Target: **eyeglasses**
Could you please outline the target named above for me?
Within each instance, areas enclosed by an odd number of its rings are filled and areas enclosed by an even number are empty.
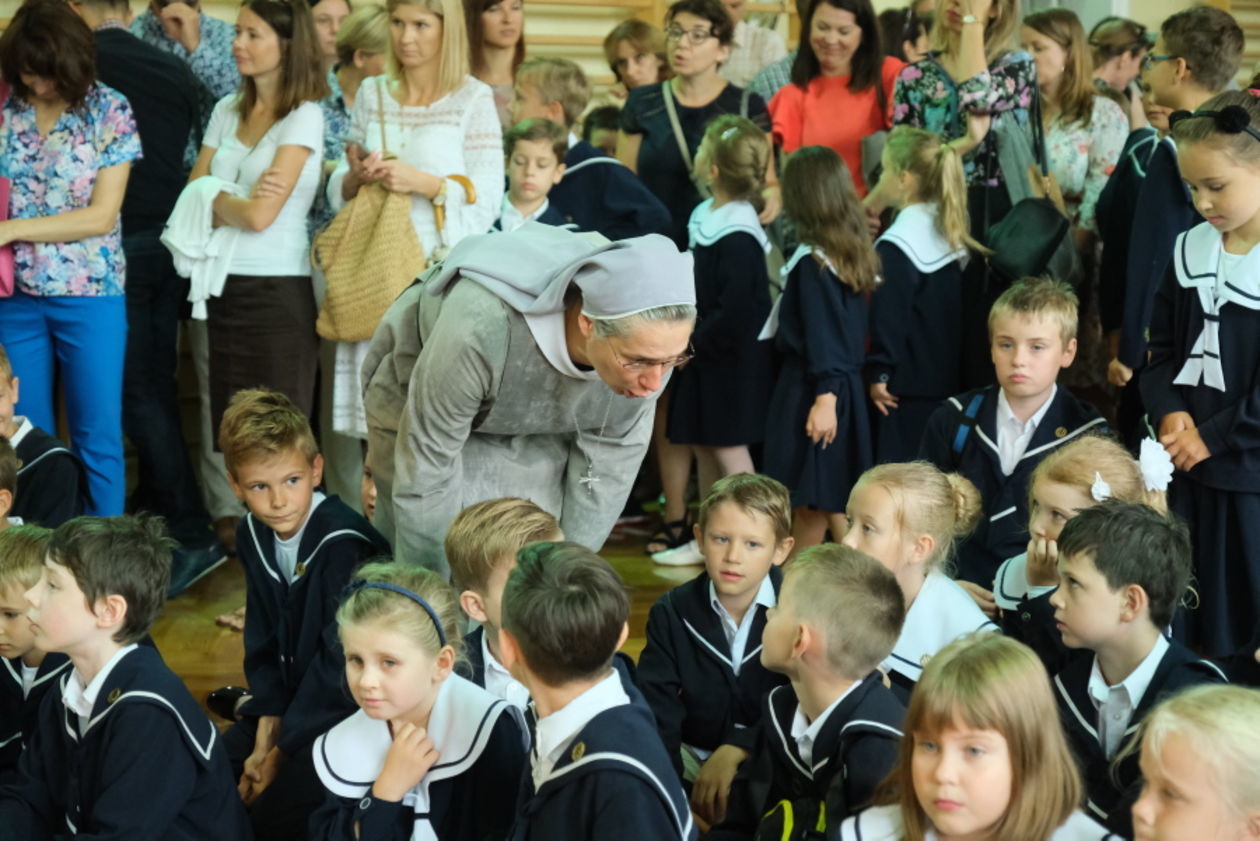
[[[685,36],[691,45],[698,45],[703,43],[708,39],[715,36],[711,30],[695,29],[685,30],[678,26],[670,26],[665,31],[665,37],[667,41],[679,41]]]
[[[622,369],[630,372],[639,373],[655,368],[660,367],[664,370],[680,368],[688,363],[695,355],[693,345],[689,342],[685,353],[675,358],[664,360],[647,360],[643,359],[623,360],[617,352],[615,347],[609,344],[609,348],[618,364]]]
[[[1179,58],[1178,56],[1168,55],[1154,55],[1149,53],[1142,57],[1141,67],[1142,71],[1146,72],[1152,69],[1154,62],[1160,62],[1167,61]],[[1186,69],[1188,70],[1193,69],[1187,64]]]

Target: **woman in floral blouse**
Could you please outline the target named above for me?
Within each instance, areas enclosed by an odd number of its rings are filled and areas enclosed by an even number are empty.
[[[30,0],[18,10],[0,41],[0,71],[12,88],[0,114],[0,174],[12,180],[7,221],[0,221],[0,245],[12,245],[15,261],[15,289],[12,297],[0,300],[0,337],[23,388],[17,411],[45,430],[56,430],[53,403],[54,368],[58,368],[65,391],[72,447],[86,465],[90,498],[84,513],[99,515],[123,514],[125,493],[121,408],[126,329],[124,290],[125,263],[120,240],[120,214],[131,163],[142,156],[131,107],[123,95],[95,81],[95,53],[92,32],[62,0]]]
[[[989,131],[994,115],[1005,115],[1025,127],[1036,82],[1033,61],[1026,52],[1011,49],[1012,37],[1019,24],[1019,0],[942,0],[933,34],[934,50],[928,57],[905,68],[899,76],[894,95],[893,122],[922,128],[943,135],[964,157],[972,235],[983,242],[986,229],[1012,207],[999,163],[996,134]],[[962,360],[963,387],[971,389],[994,381],[987,340],[987,312],[1001,289],[989,281],[983,260],[971,260],[964,274],[963,294],[964,314]],[[882,197],[874,194],[866,201],[869,209],[882,210]]]

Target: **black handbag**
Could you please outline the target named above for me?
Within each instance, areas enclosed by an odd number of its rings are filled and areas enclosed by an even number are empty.
[[[1083,266],[1072,234],[1070,221],[1051,198],[1044,197],[1027,197],[1018,201],[1002,219],[989,226],[984,235],[984,243],[993,253],[986,257],[987,264],[1005,287],[1023,278],[1047,276],[1079,288],[1084,278]],[[1039,94],[1034,90],[1029,117],[1032,128],[1032,149],[1037,168],[1044,180],[1050,180]],[[1028,173],[1002,172],[1004,179],[1029,178]]]

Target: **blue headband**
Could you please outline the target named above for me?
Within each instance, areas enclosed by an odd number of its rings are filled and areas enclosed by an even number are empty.
[[[416,593],[401,586],[392,583],[375,581],[369,582],[363,579],[354,579],[348,586],[347,598],[364,589],[379,589],[396,593],[412,600],[420,606],[431,618],[437,632],[441,646],[447,646],[447,639],[440,620],[435,610],[426,600]]]

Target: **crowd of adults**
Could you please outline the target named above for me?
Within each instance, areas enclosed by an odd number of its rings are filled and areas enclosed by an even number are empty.
[[[0,339],[23,386],[17,411],[42,428],[56,430],[55,385],[64,390],[65,430],[87,473],[86,513],[109,515],[144,508],[166,516],[189,581],[231,549],[240,508],[214,446],[217,423],[232,392],[261,384],[282,391],[317,420],[330,490],[357,501],[368,429],[361,374],[369,343],[321,341],[315,330],[321,279],[309,256],[312,239],[368,183],[411,197],[411,221],[425,254],[437,254],[491,228],[505,195],[502,131],[512,125],[524,47],[524,3],[514,0],[389,0],[386,7],[335,0],[244,0],[233,25],[209,15],[197,3],[154,0],[133,18],[127,0],[26,0],[0,41],[0,67],[8,84],[0,131],[0,169],[13,185],[0,242],[14,247],[16,288],[0,305]],[[606,144],[670,213],[662,233],[686,250],[688,217],[701,198],[692,165],[707,124],[722,114],[741,114],[768,133],[783,154],[811,144],[831,147],[843,158],[873,218],[885,206],[873,180],[878,134],[896,123],[923,127],[962,144],[975,231],[1010,210],[992,124],[1007,117],[1024,127],[1038,87],[1051,169],[1062,191],[1082,255],[1092,253],[1098,197],[1131,127],[1145,118],[1135,80],[1150,41],[1137,23],[1108,18],[1087,37],[1075,15],[1055,9],[1022,18],[1015,0],[947,0],[935,14],[931,0],[876,15],[869,0],[800,0],[800,46],[790,52],[775,26],[748,19],[744,0],[678,0],[659,28],[629,19],[609,32],[603,48],[616,84],[590,102],[590,113],[619,107],[615,138]],[[234,242],[216,283],[182,277],[162,238],[187,220],[173,214],[178,200],[199,183],[212,226]],[[177,346],[181,325],[189,334],[200,390],[199,470],[188,455],[176,397]],[[659,417],[656,437],[668,524],[681,522],[691,458],[665,441]],[[671,351],[647,355],[649,377],[596,369],[614,391],[658,396]],[[411,477],[427,453],[370,453],[379,471]],[[761,223],[774,224],[780,208],[774,155],[767,166]],[[136,490],[127,498],[124,435],[137,453]],[[965,310],[983,318],[988,301],[975,300]],[[978,347],[972,364],[984,367],[988,352]],[[446,438],[457,455],[464,441]]]

